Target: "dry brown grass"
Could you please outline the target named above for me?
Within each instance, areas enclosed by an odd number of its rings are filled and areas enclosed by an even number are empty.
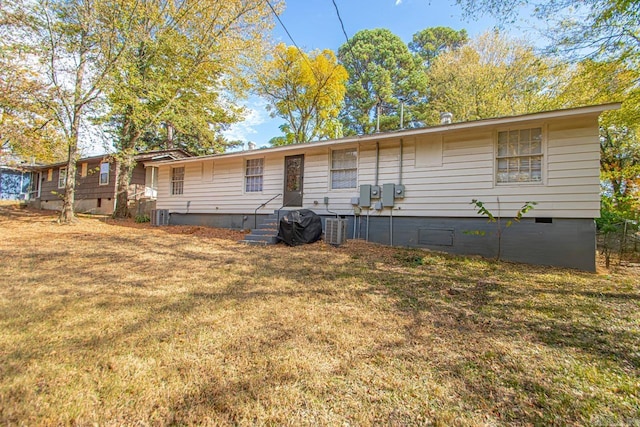
[[[136,224],[84,218],[75,226],[58,226],[49,214],[3,206],[0,210],[0,423],[6,425],[122,424],[159,425],[353,425],[640,424],[640,279],[632,269],[593,274],[448,256],[416,250],[390,248],[353,241],[336,248],[319,243],[302,247],[251,247],[236,243],[241,233],[192,227],[153,228]]]

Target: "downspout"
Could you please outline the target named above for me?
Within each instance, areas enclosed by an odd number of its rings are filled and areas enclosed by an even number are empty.
[[[393,207],[391,207],[390,210],[390,246],[393,247],[393,216],[392,211],[393,213]]]
[[[401,137],[400,142],[400,151],[399,170],[399,180],[398,184],[401,185],[402,185],[403,172],[403,140]]]
[[[376,159],[375,178],[375,186],[378,186],[379,166],[379,152],[380,154],[379,142],[376,142]]]

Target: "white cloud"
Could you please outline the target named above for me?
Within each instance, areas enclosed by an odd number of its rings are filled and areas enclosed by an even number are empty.
[[[225,137],[231,140],[239,140],[245,142],[253,140],[258,132],[256,128],[269,120],[269,116],[265,109],[266,102],[260,99],[254,98],[256,99],[250,99],[245,106],[247,110],[244,121],[233,125],[227,130],[223,132]]]
[[[402,0],[396,0],[395,5],[398,6],[398,5],[402,4]]]

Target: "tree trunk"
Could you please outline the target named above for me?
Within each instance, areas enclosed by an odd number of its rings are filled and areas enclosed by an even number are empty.
[[[77,133],[70,138],[67,163],[67,173],[65,183],[65,192],[63,196],[63,203],[58,222],[68,224],[75,222],[76,218],[74,212],[75,191],[77,158],[78,157],[77,142]]]
[[[82,33],[80,45],[79,61],[75,73],[75,83],[73,99],[73,108],[70,123],[68,145],[67,174],[65,184],[65,193],[63,199],[63,204],[59,218],[59,222],[67,224],[74,222],[76,219],[74,212],[76,173],[78,154],[78,145],[81,117],[85,104],[83,97],[83,84],[86,65],[86,34]]]
[[[136,164],[133,153],[128,150],[119,154],[118,159],[118,168],[116,188],[116,204],[113,216],[115,218],[128,218],[131,214],[128,205],[128,192],[132,174]]]
[[[115,218],[126,218],[130,217],[128,205],[129,187],[133,171],[136,164],[134,157],[135,147],[140,136],[141,132],[137,130],[129,116],[125,116],[118,151],[118,170],[116,188],[116,204],[113,216]]]

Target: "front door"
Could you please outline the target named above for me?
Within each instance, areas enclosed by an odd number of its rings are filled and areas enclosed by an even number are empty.
[[[289,156],[285,157],[284,189],[283,195],[283,203],[285,207],[302,207],[303,189],[304,155],[298,155],[294,156]]]

